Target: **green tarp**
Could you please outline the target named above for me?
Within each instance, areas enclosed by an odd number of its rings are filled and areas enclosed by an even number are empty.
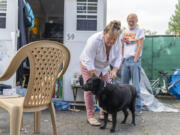
[[[144,40],[143,49],[142,61],[142,65],[147,75],[150,80],[154,79],[158,77],[158,72],[161,71],[168,72],[169,75],[173,73],[175,69],[179,69],[180,67],[180,37],[170,36],[146,36],[146,39]]]

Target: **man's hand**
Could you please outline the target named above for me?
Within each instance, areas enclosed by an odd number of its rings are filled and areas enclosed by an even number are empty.
[[[110,70],[110,77],[111,79],[115,79],[116,78],[117,68],[115,66],[111,72]]]
[[[134,58],[134,62],[136,63],[138,59],[136,58]]]

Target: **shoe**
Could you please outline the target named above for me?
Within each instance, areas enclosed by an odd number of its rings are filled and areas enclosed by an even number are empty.
[[[87,120],[90,125],[95,126],[100,126],[102,124],[94,118],[88,118],[88,120]]]
[[[142,111],[135,111],[135,115],[138,116],[142,115]]]
[[[99,119],[102,120],[104,120],[104,115],[100,115]],[[112,122],[112,116],[109,116],[108,119],[109,122]]]

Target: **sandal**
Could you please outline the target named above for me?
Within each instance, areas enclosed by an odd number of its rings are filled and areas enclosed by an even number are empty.
[[[111,122],[112,122],[112,116],[108,116],[108,121]],[[102,120],[104,120],[104,115],[100,115],[99,119]]]
[[[94,118],[90,118],[87,120],[90,125],[95,126],[100,126],[102,124]]]

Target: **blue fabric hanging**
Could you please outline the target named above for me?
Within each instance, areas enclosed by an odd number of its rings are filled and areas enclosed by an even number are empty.
[[[24,0],[25,10],[25,15],[24,13],[25,17],[25,21],[24,19],[25,23],[25,28],[26,26],[29,30],[30,29],[34,27],[34,19],[35,19],[33,11],[30,5],[27,1]]]

